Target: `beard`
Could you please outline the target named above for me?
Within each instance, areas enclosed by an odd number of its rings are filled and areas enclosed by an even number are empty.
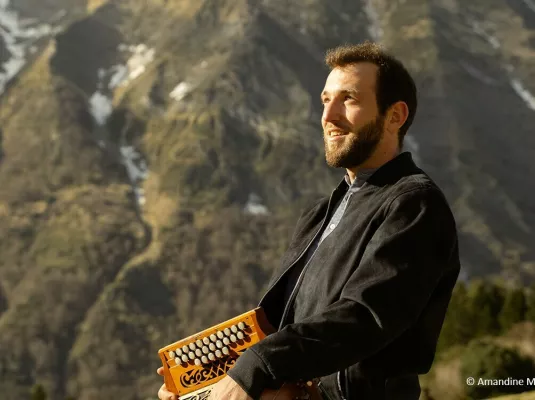
[[[329,143],[328,136],[324,133],[325,152],[327,165],[336,168],[351,168],[359,166],[369,159],[377,147],[383,135],[384,117],[379,115],[377,118],[361,128],[356,132],[352,132],[344,129],[348,134],[338,141]]]

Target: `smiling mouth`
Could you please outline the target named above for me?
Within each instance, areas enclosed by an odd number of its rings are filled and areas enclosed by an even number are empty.
[[[330,138],[335,137],[343,136],[347,135],[347,133],[342,131],[331,131],[329,134],[329,136]]]

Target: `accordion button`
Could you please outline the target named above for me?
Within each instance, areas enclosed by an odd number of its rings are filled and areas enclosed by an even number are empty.
[[[181,355],[183,354],[181,349],[179,348],[175,350],[175,353],[177,357],[183,356]]]
[[[194,360],[194,362],[196,366],[200,366],[201,364],[201,360],[197,358]]]
[[[195,342],[194,344],[193,342],[189,344],[189,349],[192,350],[192,351],[196,349],[196,347]]]
[[[220,358],[224,355],[223,354],[220,350],[216,350],[215,354],[216,356],[216,357]]]
[[[202,349],[197,348],[195,351],[195,355],[198,357],[201,357],[203,353],[201,350]]]
[[[181,360],[185,363],[189,362],[188,361],[188,356],[184,354],[183,356],[182,354]]]
[[[216,359],[214,354],[213,353],[209,353],[208,356],[209,360],[214,361]]]
[[[224,336],[223,332],[219,331],[218,330],[216,334],[217,338],[222,339]]]
[[[233,333],[235,333],[239,330],[238,329],[236,325],[232,325],[231,328],[230,328]]]
[[[224,345],[229,345],[230,343],[230,342],[229,338],[225,337],[223,340]]]
[[[230,338],[231,342],[233,342],[233,343],[237,341],[237,339],[235,335],[231,335]]]
[[[170,351],[168,355],[169,359],[173,359],[175,358],[175,354],[174,351]]]
[[[210,343],[209,348],[211,351],[215,351],[216,349],[216,347],[214,343]]]
[[[183,353],[186,353],[186,355],[189,351],[188,345],[187,347],[185,344],[182,348]]]
[[[202,352],[205,354],[208,354],[209,352],[209,348],[207,346],[203,346],[202,348]]]
[[[229,349],[227,347],[223,347],[222,351],[224,355],[228,355],[229,353]]]
[[[207,345],[211,342],[210,341],[208,337],[204,337],[203,340],[202,340],[205,345]]]
[[[211,334],[213,335],[210,335],[210,339],[213,343],[214,342],[218,339],[217,338],[215,334]]]
[[[195,353],[191,352],[190,351],[188,355],[190,360],[194,360],[195,358]]]
[[[201,359],[202,363],[207,364],[208,362],[208,358],[206,356],[202,356]]]
[[[224,331],[224,333],[226,336],[230,336],[231,332],[229,328],[225,328]]]
[[[203,342],[202,341],[198,339],[196,342],[197,347],[201,348],[203,346]]]
[[[238,323],[238,327],[240,330],[244,330],[246,327],[246,326],[244,322],[240,322]]]
[[[220,349],[223,347],[223,342],[219,340],[216,342],[216,346],[219,350]]]
[[[176,365],[180,365],[181,363],[181,359],[178,357],[177,356],[174,360],[174,361]]]
[[[243,332],[239,331],[236,336],[237,336],[237,338],[241,340],[242,339],[244,339],[244,335]]]

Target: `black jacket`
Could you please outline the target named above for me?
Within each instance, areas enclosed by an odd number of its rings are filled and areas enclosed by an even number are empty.
[[[456,225],[446,198],[432,180],[413,163],[410,153],[405,152],[378,169],[352,197],[338,226],[321,244],[297,283],[300,309],[295,310],[293,323],[286,325],[281,319],[285,305],[283,301],[288,272],[302,256],[347,189],[347,184],[342,181],[329,198],[322,199],[304,212],[299,219],[290,245],[259,306],[264,308],[271,323],[282,328],[246,351],[228,373],[255,400],[265,388],[278,388],[282,383],[321,377],[327,393],[333,400],[344,399],[373,400],[390,399],[417,400],[420,392],[418,374],[427,373],[432,365],[438,338],[449,301],[460,270]]]

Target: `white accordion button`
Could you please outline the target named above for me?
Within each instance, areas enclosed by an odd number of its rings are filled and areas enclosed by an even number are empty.
[[[200,366],[201,364],[201,360],[197,358],[194,360],[194,362],[196,366]]]
[[[216,359],[214,354],[213,353],[209,353],[208,356],[209,360],[214,361]]]
[[[175,350],[175,353],[177,357],[183,356],[182,355],[183,353],[181,349],[179,348]]]
[[[228,355],[229,353],[229,349],[227,347],[223,347],[222,351],[224,355]]]
[[[201,348],[203,345],[202,341],[198,339],[196,342],[197,347]]]
[[[209,352],[209,348],[207,346],[203,346],[202,348],[202,352],[205,354],[208,354]]]
[[[216,347],[219,349],[221,349],[223,346],[222,340],[221,342],[219,339],[216,343]]]
[[[211,342],[210,341],[208,337],[204,337],[203,340],[202,340],[205,345],[207,345]]]
[[[240,322],[238,323],[238,327],[240,330],[244,330],[246,327],[246,326],[244,322]]]
[[[210,340],[213,342],[214,342],[218,339],[217,338],[215,334],[211,334],[210,336]]]
[[[202,353],[201,349],[197,348],[195,351],[195,355],[198,357],[201,357],[203,353]]]
[[[209,348],[211,351],[215,351],[216,349],[216,347],[214,343],[210,343]]]
[[[231,332],[229,328],[225,328],[224,331],[224,333],[226,336],[230,336]]]
[[[220,350],[216,350],[215,354],[217,358],[221,358],[223,355],[221,351]]]
[[[230,342],[229,338],[225,337],[223,340],[224,345],[229,345],[230,343]]]
[[[189,351],[189,350],[188,346],[184,345],[182,348],[182,352],[187,354]]]
[[[233,333],[235,333],[239,330],[238,329],[236,325],[232,325],[231,328],[230,328]]]
[[[233,343],[237,341],[237,339],[235,335],[234,334],[230,336],[231,343],[232,341]]]
[[[217,338],[222,339],[224,336],[223,332],[219,331],[218,330],[216,334]]]
[[[201,359],[202,363],[207,364],[208,362],[208,358],[206,356],[202,356]]]
[[[175,354],[174,351],[170,351],[168,355],[169,357],[169,359],[173,359],[175,358]]]
[[[182,354],[181,360],[185,363],[187,363],[189,359],[188,360],[188,356],[184,354],[183,356]]]
[[[188,355],[190,360],[196,359],[195,358],[195,353],[191,352],[190,351]]]
[[[243,332],[239,331],[236,336],[237,336],[237,338],[241,340],[242,339],[244,339],[244,335]]]
[[[174,361],[176,365],[180,365],[181,363],[181,359],[178,357],[177,356],[174,360]]]
[[[189,344],[189,349],[192,350],[192,351],[196,349],[196,347],[195,342],[194,344],[193,342]]]

